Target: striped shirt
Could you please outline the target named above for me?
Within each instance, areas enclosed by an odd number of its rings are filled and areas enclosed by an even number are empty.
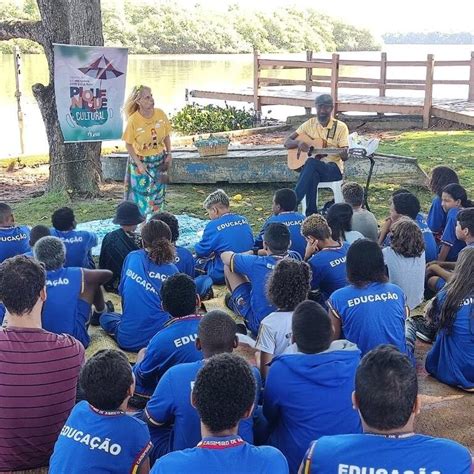
[[[57,335],[38,328],[10,328],[0,330],[0,471],[21,470],[47,466],[56,440],[75,402],[77,382],[80,369],[84,361],[84,348],[77,340],[68,335]]]

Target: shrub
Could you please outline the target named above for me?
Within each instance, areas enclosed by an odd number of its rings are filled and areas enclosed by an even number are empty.
[[[245,108],[240,109],[226,104],[222,107],[210,104],[205,106],[194,103],[188,104],[179,111],[170,119],[174,130],[184,134],[189,134],[212,133],[251,128],[256,124],[256,115],[253,109],[246,110]]]

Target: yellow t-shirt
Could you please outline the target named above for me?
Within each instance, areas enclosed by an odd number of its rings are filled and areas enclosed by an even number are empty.
[[[122,139],[127,143],[132,145],[138,156],[149,156],[158,154],[162,152],[164,148],[164,138],[169,135],[171,131],[171,125],[165,113],[160,109],[154,109],[153,117],[147,118],[143,117],[137,110],[129,117],[126,128],[123,134]]]
[[[331,118],[326,127],[322,126],[316,117],[313,117],[302,124],[295,132],[299,134],[305,134],[314,139],[321,139],[327,141],[327,148],[339,148],[348,147],[348,138],[349,132],[346,124],[341,121]],[[320,160],[324,162],[332,162],[336,163],[342,174],[344,169],[344,163],[339,155],[329,155]],[[332,129],[335,123],[337,124],[334,134]]]

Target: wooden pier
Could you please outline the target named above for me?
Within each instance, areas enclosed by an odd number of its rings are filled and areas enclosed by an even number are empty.
[[[431,117],[437,117],[457,122],[466,125],[474,126],[474,51],[468,60],[449,60],[435,61],[434,56],[430,53],[424,61],[389,61],[386,53],[381,53],[381,60],[340,59],[339,54],[333,54],[331,59],[313,58],[312,51],[307,51],[305,60],[264,59],[254,51],[254,72],[253,87],[236,90],[189,90],[189,96],[196,98],[249,102],[253,104],[256,111],[261,111],[262,106],[275,105],[302,106],[309,114],[314,104],[315,97],[324,92],[330,92],[335,101],[335,114],[339,112],[364,112],[382,114],[389,113],[423,116],[423,128],[429,128]],[[433,88],[437,85],[468,85],[468,97],[456,99],[433,99]],[[389,79],[388,69],[392,67],[425,68],[425,79]],[[469,71],[469,79],[435,79],[435,69],[447,67],[462,67]],[[339,75],[341,66],[352,66],[368,68],[378,68],[380,77],[356,77]],[[291,79],[280,77],[262,77],[262,70],[303,69],[306,73],[306,79]],[[387,90],[416,90],[423,91],[423,97],[393,97],[385,95]],[[361,95],[340,93],[340,89],[376,89],[379,95]],[[314,74],[315,69],[329,71],[329,75]],[[296,88],[304,86],[304,90]]]

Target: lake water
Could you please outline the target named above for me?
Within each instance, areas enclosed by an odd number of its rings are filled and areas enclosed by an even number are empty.
[[[252,86],[253,58],[251,54],[241,55],[134,55],[129,57],[127,84],[127,92],[134,84],[146,84],[152,87],[157,107],[163,108],[168,114],[172,114],[185,104],[185,89],[235,89]],[[24,113],[24,138],[26,154],[45,153],[48,149],[45,132],[40,113],[31,91],[31,85],[38,82],[45,83],[48,77],[46,58],[41,55],[23,55],[23,88],[22,105]],[[16,109],[14,68],[13,55],[0,55],[0,98],[1,142],[0,157],[14,156],[20,152],[19,137]],[[389,60],[425,60],[428,53],[434,54],[436,59],[456,59],[468,60],[474,45],[387,45],[384,49],[387,53]],[[467,86],[434,86],[434,97],[467,98]],[[388,69],[388,78],[424,79],[424,68],[393,68]],[[468,79],[468,68],[438,68],[435,78]],[[378,68],[344,67],[340,74],[366,77],[370,74],[377,78],[379,74]],[[271,108],[271,116],[284,119],[289,115],[301,113],[303,108],[278,106]],[[341,58],[380,59],[380,52],[340,52]],[[289,78],[304,78],[304,71],[271,71],[272,76],[279,74]],[[421,95],[422,91],[388,91],[386,95]],[[271,55],[271,57],[304,58],[304,54]],[[352,93],[368,93],[377,94],[375,90],[350,89]],[[315,53],[315,57],[330,57],[332,53]],[[270,108],[263,108],[264,116]],[[207,103],[203,99],[199,103]]]

